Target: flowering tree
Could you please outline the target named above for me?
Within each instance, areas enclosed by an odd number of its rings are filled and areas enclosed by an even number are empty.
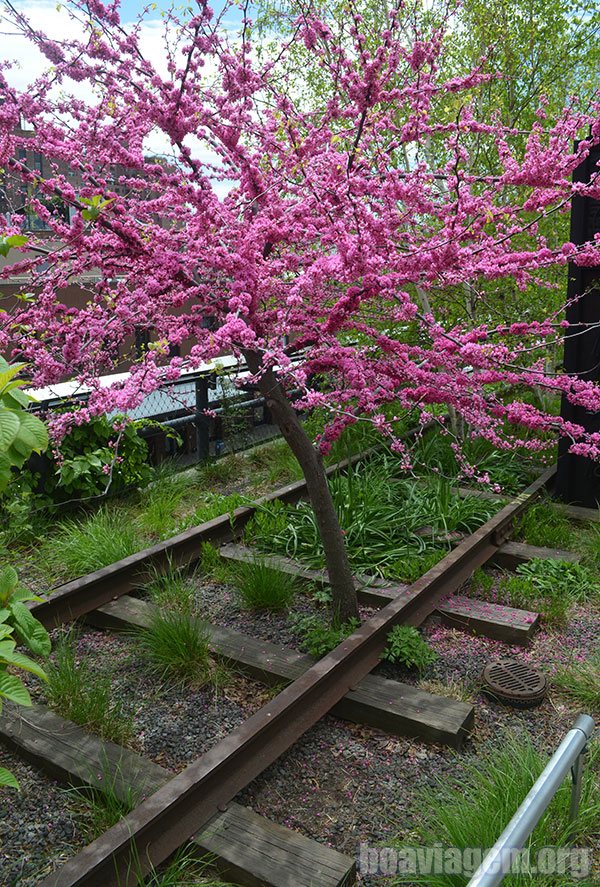
[[[438,404],[452,407],[474,432],[501,446],[546,447],[548,431],[569,436],[573,453],[600,456],[600,437],[505,394],[507,387],[547,387],[590,409],[600,409],[599,389],[591,383],[545,371],[544,353],[567,333],[559,313],[509,324],[447,324],[431,311],[431,295],[472,288],[476,300],[481,282],[513,279],[524,293],[533,285],[546,286],[545,270],[568,262],[600,265],[600,244],[550,243],[539,230],[541,221],[569,209],[572,171],[600,137],[597,102],[581,109],[575,100],[554,120],[546,119],[543,98],[524,149],[513,147],[515,132],[493,117],[477,119],[476,92],[495,76],[483,59],[466,76],[442,76],[445,19],[425,35],[406,4],[395,3],[376,43],[365,39],[360,15],[349,6],[347,33],[335,40],[326,22],[305,13],[297,19],[293,36],[266,57],[251,44],[252,26],[246,10],[239,34],[230,34],[203,1],[183,16],[165,15],[164,66],[155,65],[144,55],[142,24],[123,26],[116,3],[70,0],[66,13],[80,22],[81,39],[50,40],[6,1],[7,16],[49,60],[47,73],[21,94],[11,87],[8,69],[0,82],[0,163],[26,192],[25,205],[55,232],[52,242],[31,235],[27,246],[13,248],[14,263],[2,273],[26,275],[35,296],[1,319],[0,347],[29,361],[37,385],[76,375],[92,388],[84,417],[132,407],[159,384],[176,378],[185,362],[168,356],[170,346],[192,339],[190,366],[228,351],[242,356],[303,470],[322,538],[338,618],[356,616],[356,596],[339,524],[326,483],[321,456],[346,426],[364,417],[376,425],[408,465],[409,457],[384,409],[391,402],[428,422]],[[124,383],[101,389],[97,378],[135,325],[153,330],[154,342]],[[322,102],[309,102],[285,57],[293,40],[303,40],[320,80],[329,84]],[[316,447],[306,434],[287,393],[293,388],[302,392],[297,408],[327,407],[332,417]],[[61,303],[61,289],[85,275],[93,277],[87,306],[76,310]],[[469,151],[474,140],[495,154],[497,174],[479,173]],[[25,141],[48,158],[50,172],[43,176],[18,157]],[[148,157],[147,145],[159,132],[169,145],[167,161]],[[4,239],[21,234],[23,217],[16,212],[4,223]],[[599,199],[597,178],[577,188]],[[23,118],[34,128],[25,138],[14,133]],[[114,176],[115,164],[128,175]],[[573,139],[586,136],[573,151]]]

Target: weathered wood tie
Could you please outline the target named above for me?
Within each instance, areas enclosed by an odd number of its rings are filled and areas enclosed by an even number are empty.
[[[235,883],[252,887],[312,887],[317,884],[327,887],[345,887],[355,883],[355,860],[320,843],[272,822],[243,806],[231,802],[225,811],[215,816],[191,841],[199,855],[210,855],[222,876]],[[8,704],[0,717],[0,737],[10,746],[42,768],[64,781],[105,791],[110,788],[120,800],[138,802],[168,782],[174,776],[170,771],[121,746],[100,739],[42,706],[35,705],[25,711]]]
[[[424,692],[412,686],[372,675],[368,675],[330,711],[333,715],[402,736],[409,735],[459,748],[470,733],[474,722],[474,709],[472,705]],[[250,676],[271,687],[296,680],[314,664],[315,660],[311,657],[293,650],[247,636],[227,628],[210,625],[211,636],[210,645],[214,653],[234,663]],[[129,596],[124,596],[90,614],[85,620],[99,627],[120,630],[147,627],[156,608],[152,604]]]
[[[518,565],[526,563],[534,558],[549,559],[578,563],[581,559],[580,555],[574,552],[559,549],[533,546],[522,542],[505,542],[491,559],[491,565],[500,567],[509,570],[515,570]]]
[[[480,635],[516,644],[527,644],[539,626],[539,614],[506,606],[454,596],[448,600],[437,604],[437,610],[445,624]],[[265,564],[288,574],[327,585],[326,572],[306,569],[299,562],[283,557],[266,557],[246,546],[230,543],[219,548],[221,556],[226,559],[241,562],[253,562],[258,556]],[[368,606],[383,607],[393,598],[409,594],[409,586],[398,584],[387,584],[377,577],[359,576],[356,581],[357,595],[360,602]]]

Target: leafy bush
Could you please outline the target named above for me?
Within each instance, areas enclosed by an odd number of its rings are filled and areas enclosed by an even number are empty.
[[[129,515],[121,510],[102,507],[94,514],[77,520],[71,519],[62,522],[53,536],[43,544],[40,550],[40,562],[52,575],[67,578],[74,578],[84,575],[128,556],[144,547],[145,541],[138,533]]]
[[[252,562],[246,563],[235,563],[227,566],[228,580],[235,588],[245,606],[252,609],[281,610],[289,606],[297,590],[298,584],[294,577],[268,566],[263,560],[257,559]]]
[[[48,679],[46,693],[49,706],[64,718],[82,726],[103,738],[122,745],[128,745],[133,735],[133,722],[131,717],[125,713],[122,703],[115,699],[112,687],[112,678],[110,673],[99,673],[97,668],[84,658],[78,658],[76,650],[77,635],[71,630],[63,635],[56,646],[54,658],[47,668]]]
[[[62,440],[60,446],[61,460],[56,467],[57,480],[56,493],[57,498],[80,498],[97,496],[103,494],[110,479],[110,491],[115,492],[131,486],[146,485],[152,476],[152,470],[148,462],[148,446],[138,432],[139,428],[150,423],[126,421],[123,416],[110,419],[100,416],[85,424],[73,426]]]
[[[438,656],[429,646],[416,628],[409,626],[395,626],[388,634],[386,647],[382,654],[383,660],[409,668],[417,668],[420,672],[437,660]]]
[[[139,650],[154,671],[162,677],[169,677],[181,682],[187,682],[200,686],[210,682],[213,676],[213,668],[209,652],[210,629],[205,624],[185,613],[175,611],[163,614],[158,613],[154,615],[148,628],[141,629],[136,633]]]
[[[296,617],[292,622],[293,627],[300,638],[300,648],[316,658],[321,658],[329,653],[360,626],[359,620],[351,619],[347,623],[331,625],[317,615]]]

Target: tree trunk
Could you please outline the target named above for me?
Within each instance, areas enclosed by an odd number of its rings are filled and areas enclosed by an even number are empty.
[[[282,434],[301,466],[321,537],[332,595],[333,620],[343,623],[352,618],[359,618],[356,590],[342,532],[327,481],[322,457],[313,445],[282,387],[271,369],[262,370],[261,355],[249,351],[243,353],[250,371],[256,375],[260,373],[258,387]]]

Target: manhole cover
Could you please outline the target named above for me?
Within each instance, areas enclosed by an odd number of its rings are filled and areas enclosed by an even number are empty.
[[[542,702],[546,695],[547,689],[547,681],[546,676],[525,663],[509,657],[506,657],[490,662],[485,666],[482,677],[484,690],[495,699],[515,707],[525,708],[537,706]]]

